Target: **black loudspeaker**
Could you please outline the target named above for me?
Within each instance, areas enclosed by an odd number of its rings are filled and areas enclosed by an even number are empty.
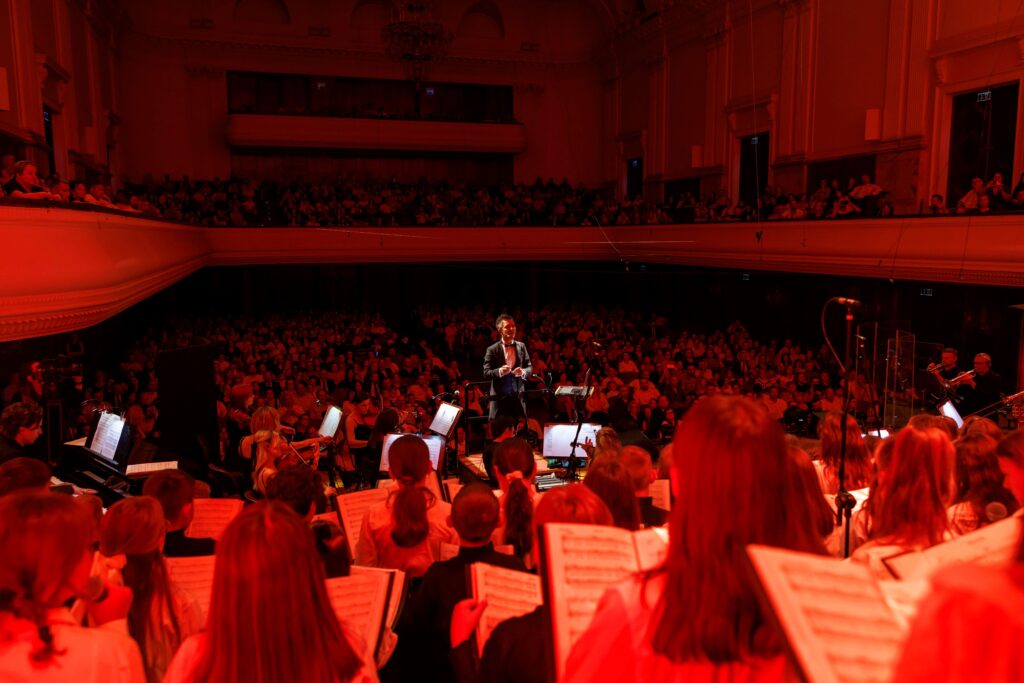
[[[179,457],[179,466],[196,476],[205,476],[208,463],[217,459],[219,432],[216,405],[217,398],[214,376],[214,348],[209,344],[159,352],[155,365],[158,384],[160,445],[162,450],[171,452]]]

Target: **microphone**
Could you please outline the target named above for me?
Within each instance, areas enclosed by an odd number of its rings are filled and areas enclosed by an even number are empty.
[[[850,307],[860,307],[863,305],[861,301],[855,299],[843,297],[835,297],[833,300],[837,302],[841,305],[844,305]]]
[[[431,400],[435,400],[447,396],[451,396],[457,398],[460,396],[460,392],[457,390],[453,392],[442,392],[435,395],[431,397]]]
[[[603,344],[602,343],[595,340],[590,340],[590,344],[597,348],[603,348]]]

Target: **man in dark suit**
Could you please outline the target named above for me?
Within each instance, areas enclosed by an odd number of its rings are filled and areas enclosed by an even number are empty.
[[[515,341],[516,325],[512,317],[502,313],[495,322],[501,339],[486,349],[484,360],[484,378],[491,380],[489,417],[492,421],[497,415],[509,415],[515,417],[525,416],[526,411],[524,394],[527,380],[532,376],[532,368],[528,352],[524,343]]]

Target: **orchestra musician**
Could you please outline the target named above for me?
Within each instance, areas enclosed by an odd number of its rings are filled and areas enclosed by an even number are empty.
[[[992,360],[988,353],[979,353],[974,356],[972,376],[967,377],[962,380],[963,392],[965,397],[961,414],[968,415],[981,411],[1001,401],[1003,389],[1002,378],[991,370],[992,366]]]
[[[933,378],[930,394],[933,404],[937,407],[947,401],[952,401],[959,408],[965,399],[964,374],[957,366],[958,360],[958,353],[956,349],[947,347],[942,350],[940,363],[931,363],[927,369]]]

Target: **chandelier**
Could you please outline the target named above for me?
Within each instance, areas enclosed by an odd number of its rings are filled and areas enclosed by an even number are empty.
[[[445,56],[447,49],[453,38],[453,34],[441,23],[434,20],[431,0],[405,0],[398,3],[398,7],[394,12],[392,21],[385,25],[382,30],[382,38],[386,47],[386,53],[390,58],[403,64],[414,81],[421,81],[429,65]]]

